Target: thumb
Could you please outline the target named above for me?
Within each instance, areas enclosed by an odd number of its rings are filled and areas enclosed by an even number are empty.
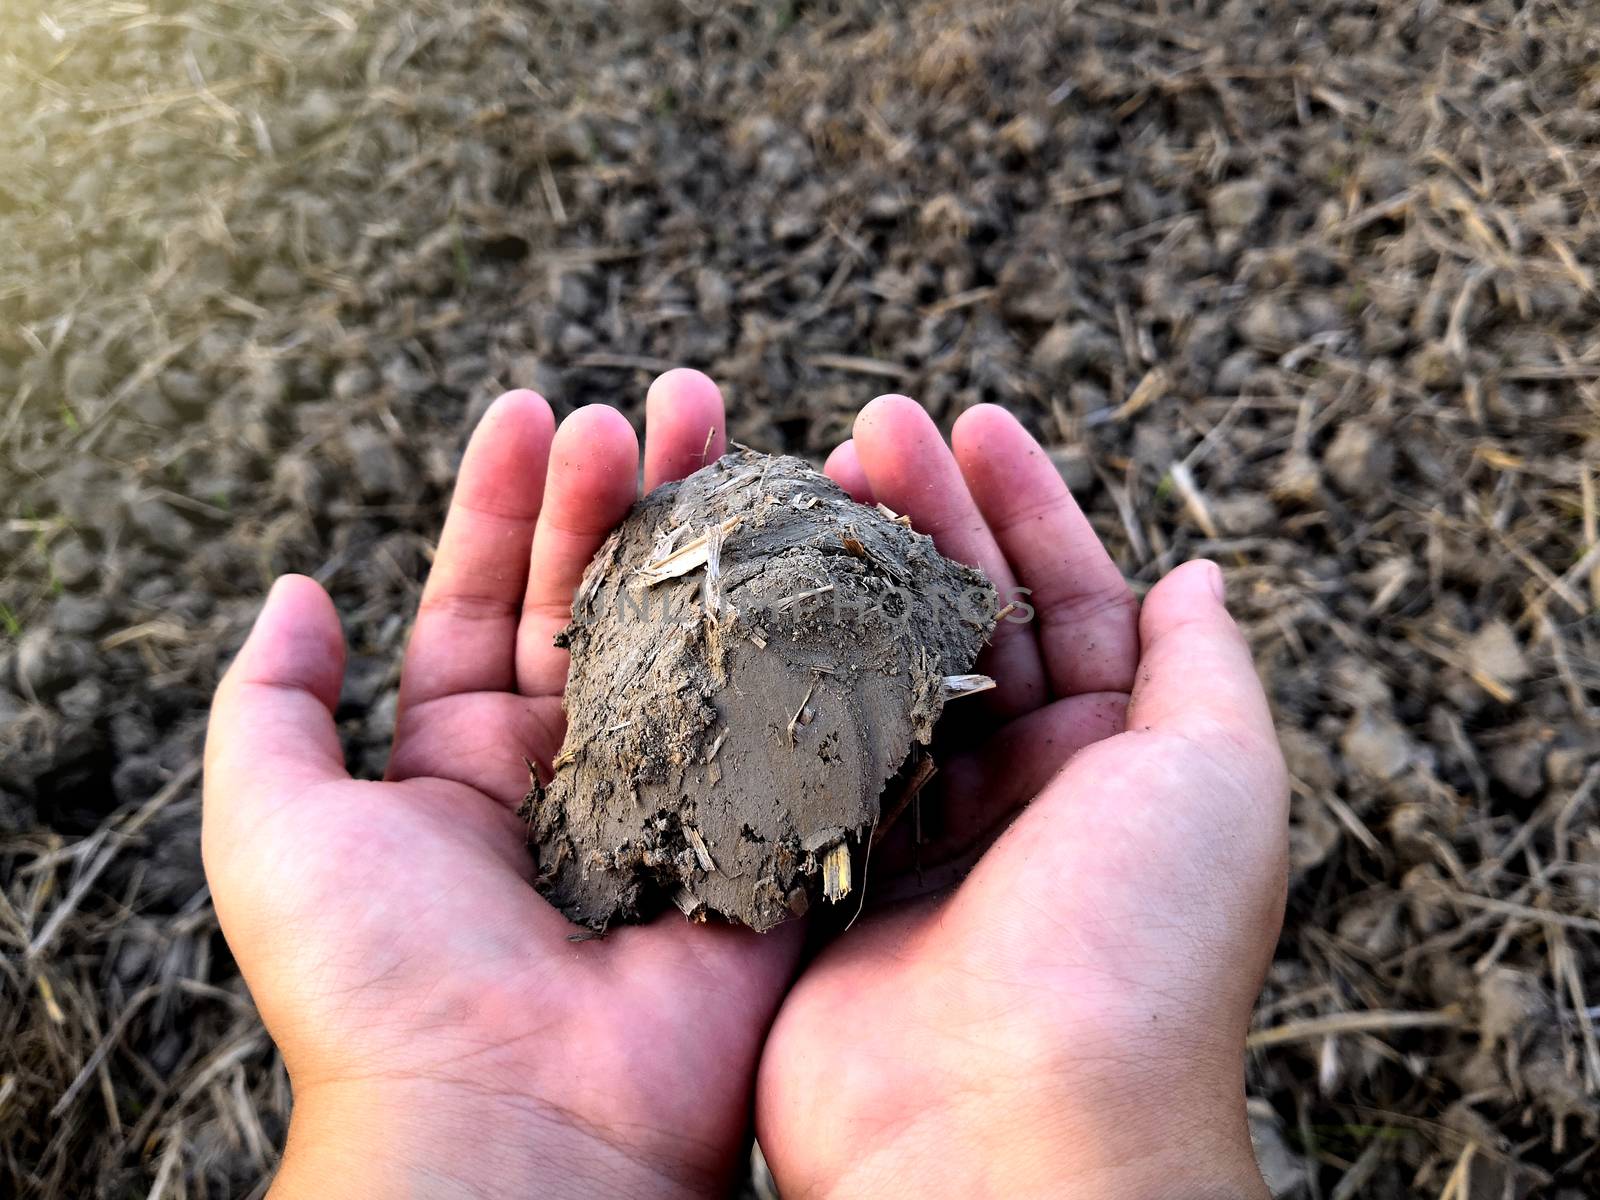
[[[1282,761],[1267,700],[1244,635],[1226,611],[1223,575],[1216,565],[1207,561],[1192,561],[1175,569],[1155,585],[1144,600],[1140,617],[1141,653],[1136,682],[1127,713],[1127,727],[1178,734],[1209,748],[1250,777],[1267,770],[1282,775]],[[1268,794],[1287,789],[1275,779],[1262,779]]]
[[[276,581],[250,634],[218,688],[211,711],[205,747],[204,830],[208,850],[242,836],[275,805],[311,786],[348,778],[333,718],[344,672],[344,638],[332,602],[320,586],[307,577],[289,575]]]

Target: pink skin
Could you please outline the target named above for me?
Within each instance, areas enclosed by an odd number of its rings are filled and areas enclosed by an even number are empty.
[[[332,718],[345,658],[340,626],[326,594],[305,577],[280,579],[216,698],[207,747],[204,852],[221,924],[294,1080],[296,1113],[274,1197],[441,1196],[496,1194],[708,1195],[727,1185],[742,1155],[759,1047],[799,954],[797,929],[770,936],[670,919],[574,944],[574,928],[531,889],[523,824],[513,815],[529,784],[522,756],[546,766],[560,746],[566,655],[551,645],[585,564],[634,499],[639,448],[630,426],[614,409],[583,408],[556,429],[547,403],[533,393],[513,392],[493,405],[470,444],[406,657],[396,738],[387,782],[353,782],[345,772]],[[696,372],[672,372],[651,389],[644,461],[658,479],[693,469],[722,413],[715,386]]]
[[[970,745],[942,769],[948,845],[922,847],[925,858],[980,859],[954,889],[869,914],[810,963],[787,997],[764,1050],[757,1094],[757,1129],[784,1196],[1020,1196],[1236,1199],[1266,1196],[1246,1135],[1242,1073],[1243,1035],[1282,918],[1288,786],[1269,715],[1245,642],[1224,609],[1221,574],[1208,563],[1185,564],[1154,587],[1140,609],[1043,452],[1008,413],[987,405],[969,410],[955,425],[952,450],[915,403],[893,395],[872,402],[857,419],[852,450],[831,463],[846,485],[907,513],[949,553],[1030,588],[1036,616],[990,650],[989,670],[1012,681],[989,712],[952,708],[940,733]]]
[[[1140,612],[1043,453],[1007,413],[980,406],[956,423],[953,455],[919,406],[899,396],[871,403],[827,468],[854,496],[906,512],[948,552],[1033,591],[1034,622],[1005,627],[984,660],[1005,687],[955,712],[939,782],[950,818],[940,838],[916,851],[925,863],[978,864],[954,891],[875,912],[819,956],[782,1001],[799,954],[796,928],[765,936],[670,918],[574,944],[571,927],[527,885],[531,866],[514,812],[528,784],[521,756],[546,766],[560,744],[566,655],[552,645],[586,561],[633,501],[641,450],[625,419],[597,405],[572,414],[558,429],[541,397],[515,391],[495,403],[471,442],[408,649],[388,780],[356,783],[345,773],[331,715],[343,670],[343,637],[327,595],[303,577],[281,579],[217,694],[207,746],[204,854],[222,927],[292,1074],[297,1107],[274,1196],[715,1195],[735,1172],[752,1105],[784,1195],[1262,1196],[1244,1133],[1239,1057],[1251,1001],[1269,957],[1281,907],[1286,786],[1264,701],[1212,566],[1191,563],[1158,584]],[[702,374],[675,370],[650,388],[642,469],[648,485],[688,473],[724,449],[721,396]],[[913,879],[904,822],[873,864],[879,898]]]
[[[853,438],[844,442],[834,449],[825,462],[824,471],[857,502],[870,505],[876,503],[865,473],[861,466]]]

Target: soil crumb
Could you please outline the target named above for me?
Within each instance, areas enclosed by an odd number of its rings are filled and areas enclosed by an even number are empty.
[[[996,594],[981,572],[946,559],[901,516],[859,504],[802,460],[741,450],[646,496],[599,551],[575,596],[572,623],[560,637],[572,653],[566,696],[568,730],[548,787],[534,787],[527,810],[542,892],[573,920],[593,928],[650,918],[671,903],[696,920],[713,913],[762,931],[806,910],[819,891],[832,902],[845,898],[879,816],[879,797],[917,742],[927,744],[945,700],[986,682],[967,675],[994,622]]]

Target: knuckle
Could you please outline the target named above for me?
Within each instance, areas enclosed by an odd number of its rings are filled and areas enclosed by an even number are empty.
[[[443,590],[430,594],[425,593],[419,606],[419,613],[469,621],[502,619],[515,613],[517,605],[501,597],[464,589]]]
[[[1098,621],[1104,618],[1114,618],[1120,621],[1135,615],[1139,607],[1138,599],[1121,579],[1115,582],[1079,590],[1070,590],[1057,595],[1034,598],[1033,603],[1043,623],[1075,625]]]

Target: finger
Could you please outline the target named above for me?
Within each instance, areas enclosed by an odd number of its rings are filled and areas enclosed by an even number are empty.
[[[958,845],[969,845],[976,834],[1029,802],[1078,751],[1124,731],[1128,697],[1119,691],[1079,695],[1054,703],[1009,723],[975,750],[954,756],[939,767],[946,789],[955,796],[978,798],[978,803],[963,801],[947,821]]]
[[[1245,638],[1225,609],[1223,576],[1214,563],[1199,561],[1183,564],[1158,582],[1145,598],[1140,620],[1143,649],[1128,712],[1128,729],[1175,733],[1214,753],[1242,775],[1264,770],[1281,772],[1281,759],[1269,707]]]
[[[556,696],[527,697],[510,691],[464,696],[447,705],[417,707],[400,714],[385,779],[398,782],[420,777],[451,780],[495,799],[511,811],[518,809],[530,788],[529,765],[533,764],[546,780],[564,734],[565,718]]]
[[[947,866],[968,867],[1018,813],[1079,751],[1124,731],[1127,703],[1125,692],[1078,694],[1012,720],[979,747],[942,761],[926,793],[918,799],[920,811],[902,813],[875,854],[885,879],[913,868],[925,873]],[[924,886],[941,886],[948,878],[939,875],[936,880],[923,879]]]
[[[1139,654],[1138,602],[1044,451],[1013,415],[994,405],[979,405],[960,416],[952,431],[952,448],[970,492],[1021,585],[1031,590],[1026,602],[1034,609],[1038,641],[1052,689],[1057,696],[1131,689]]]
[[[555,432],[544,501],[534,533],[527,588],[517,640],[517,685],[524,696],[558,695],[565,685],[568,653],[554,645],[553,639],[570,621],[572,600],[583,571],[610,531],[621,521],[636,498],[639,449],[632,427],[618,411],[602,405],[590,405],[571,414]]]
[[[529,552],[543,494],[554,421],[549,405],[535,393],[519,390],[500,397],[483,416],[467,447],[439,545],[424,591],[402,671],[400,697],[402,707],[465,692],[506,691],[514,686],[514,652],[520,608],[527,582]]]
[[[876,499],[896,512],[910,515],[914,528],[933,537],[941,554],[981,568],[1002,597],[1010,595],[1017,582],[972,498],[949,449],[931,418],[916,402],[904,396],[890,395],[876,398],[859,413],[853,430],[856,453]],[[1035,635],[1027,625],[1003,621],[996,628],[978,668],[996,679],[997,687],[988,697],[989,707],[1007,717],[1039,707],[1048,693]]]
[[[308,578],[290,575],[277,580],[247,640],[219,686],[213,704],[206,736],[204,803],[207,839],[230,838],[254,826],[267,806],[314,786],[348,778],[332,714],[339,697],[345,662],[344,638],[333,605],[320,586]]]
[[[848,493],[857,502],[870,505],[876,502],[871,487],[863,470],[853,440],[846,440],[833,450],[824,464],[824,473]]]
[[[658,376],[647,392],[643,487],[647,492],[664,482],[681,479],[720,457],[725,451],[725,422],[723,398],[714,382],[701,372],[681,367]]]

